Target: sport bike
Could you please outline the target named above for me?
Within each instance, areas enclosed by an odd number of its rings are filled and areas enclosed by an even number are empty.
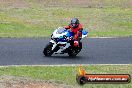
[[[60,28],[55,29],[51,36],[51,40],[50,41],[46,46],[43,51],[43,54],[46,56],[50,56],[54,53],[57,54],[61,54],[68,53],[68,55],[73,57],[77,55],[81,50],[82,48],[82,44],[81,39],[87,36],[88,32],[83,30],[82,33],[82,37],[81,37],[79,42],[78,45],[79,46],[74,46],[73,33],[69,30],[66,29],[62,27],[58,27]]]

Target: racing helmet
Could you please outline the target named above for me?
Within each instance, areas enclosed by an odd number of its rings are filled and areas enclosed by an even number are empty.
[[[70,25],[74,28],[78,27],[79,23],[79,20],[76,18],[72,18],[71,21]]]

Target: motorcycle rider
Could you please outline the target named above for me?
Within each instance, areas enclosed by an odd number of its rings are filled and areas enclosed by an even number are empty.
[[[70,30],[73,34],[74,46],[79,46],[79,42],[82,36],[82,32],[83,28],[82,25],[77,18],[72,18],[70,24],[68,26],[64,26],[65,29],[70,29]]]

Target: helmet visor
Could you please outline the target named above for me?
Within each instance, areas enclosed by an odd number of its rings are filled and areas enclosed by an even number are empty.
[[[70,24],[74,27],[77,25],[74,23]]]

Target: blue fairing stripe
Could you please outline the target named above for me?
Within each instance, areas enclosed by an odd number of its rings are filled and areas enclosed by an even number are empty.
[[[68,37],[74,36],[73,35],[73,33],[68,31],[66,35]]]

